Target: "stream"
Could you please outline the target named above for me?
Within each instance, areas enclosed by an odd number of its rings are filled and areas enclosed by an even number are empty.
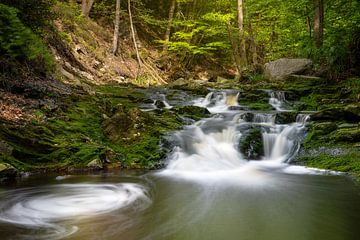
[[[211,117],[196,122],[189,120],[182,130],[171,133],[168,137],[172,147],[164,169],[149,172],[133,171],[121,171],[84,175],[59,176],[53,175],[29,177],[14,187],[4,186],[0,188],[0,239],[101,239],[136,240],[140,239],[159,240],[292,240],[357,240],[360,235],[360,187],[349,177],[341,173],[304,167],[290,164],[300,149],[300,143],[305,138],[309,115],[305,113],[298,114],[292,123],[282,124],[277,123],[277,114],[283,112],[291,112],[291,104],[287,103],[283,92],[268,91],[269,103],[275,110],[265,112],[248,110],[247,106],[240,105],[241,93],[233,90],[215,90],[202,97],[186,97],[187,101],[180,104],[206,107],[211,113]],[[262,154],[254,159],[250,149],[248,155],[239,151],[239,143],[245,140],[249,131],[257,131],[261,134]],[[151,111],[160,105],[155,103],[160,100],[165,109],[182,102],[178,99],[167,100],[166,92],[153,94],[154,103],[142,106],[144,111]]]

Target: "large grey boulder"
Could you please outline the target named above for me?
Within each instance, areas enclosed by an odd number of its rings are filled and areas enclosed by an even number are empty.
[[[265,64],[264,69],[264,71],[265,77],[271,80],[284,80],[290,76],[290,75],[303,73],[309,70],[311,70],[313,63],[311,60],[307,59],[290,59],[282,58],[284,59],[279,59]]]

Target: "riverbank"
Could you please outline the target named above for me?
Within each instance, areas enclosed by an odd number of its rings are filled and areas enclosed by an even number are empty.
[[[284,93],[285,100],[293,102],[293,108],[297,111],[313,111],[311,115],[312,121],[299,155],[294,159],[294,163],[315,167],[353,173],[359,177],[359,130],[360,106],[356,101],[359,79],[343,81],[341,86],[322,80],[307,82],[303,80],[280,82],[261,81],[236,83],[232,80],[221,79],[217,82],[188,81],[184,83],[175,82],[167,88],[142,89],[129,85],[105,85],[92,88],[92,94],[84,92],[60,97],[53,102],[54,109],[48,109],[50,104],[46,104],[41,108],[27,109],[34,114],[32,118],[15,121],[2,118],[0,133],[1,139],[1,157],[3,178],[13,178],[20,172],[36,172],[59,171],[65,173],[82,169],[97,170],[109,168],[151,169],[163,167],[166,153],[171,150],[166,141],[166,134],[192,121],[200,119],[209,115],[206,109],[180,105],[194,97],[203,97],[213,88],[230,88],[240,92],[239,103],[258,111],[271,110],[268,92],[259,89],[274,89]],[[178,103],[179,107],[167,108],[163,101],[165,96]],[[151,111],[139,110],[147,105],[158,109]]]
[[[256,111],[269,111],[274,109],[269,103],[269,93],[264,89],[280,91],[283,95],[285,102],[293,102],[292,108],[296,111],[323,111],[316,115],[298,158],[294,162],[306,165],[350,172],[359,175],[359,103],[360,82],[359,78],[335,81],[312,76],[292,76],[286,80],[269,80],[263,75],[245,71],[240,82],[235,76],[236,72],[234,66],[217,62],[200,61],[188,68],[177,63],[177,58],[163,53],[160,49],[140,38],[142,66],[141,72],[134,55],[135,50],[129,33],[120,42],[119,50],[121,54],[115,55],[110,52],[112,41],[112,28],[82,15],[78,4],[57,2],[50,9],[56,16],[46,28],[42,25],[42,39],[31,38],[43,52],[35,59],[20,59],[1,56],[0,61],[6,67],[0,68],[0,165],[1,179],[13,179],[23,172],[35,172],[60,171],[65,173],[77,170],[113,168],[134,168],[151,169],[163,167],[166,154],[172,148],[166,140],[167,133],[181,128],[185,125],[209,115],[205,108],[185,106],[181,103],[195,97],[204,97],[213,89],[233,89],[239,92],[238,103]],[[170,108],[163,102],[165,94],[168,99],[175,102],[176,107]],[[142,110],[144,106],[158,108],[153,111]],[[310,73],[320,75],[316,71],[308,69]]]

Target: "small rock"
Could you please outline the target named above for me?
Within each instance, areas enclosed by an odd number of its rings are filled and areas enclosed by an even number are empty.
[[[166,107],[165,103],[163,101],[157,100],[156,100],[154,104],[157,108],[162,109]]]
[[[103,165],[101,161],[99,159],[95,159],[93,160],[87,164],[87,167],[92,168],[99,169],[103,169]]]
[[[6,181],[10,181],[15,180],[15,179],[18,175],[18,170],[11,165],[6,163],[0,163],[0,182]]]

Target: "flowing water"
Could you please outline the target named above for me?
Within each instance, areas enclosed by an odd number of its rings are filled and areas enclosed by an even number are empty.
[[[312,239],[343,240],[354,240],[360,237],[360,188],[349,178],[340,173],[302,167],[289,164],[298,151],[306,132],[306,127],[309,117],[305,114],[298,114],[292,124],[276,124],[277,113],[285,111],[283,94],[271,93],[269,102],[277,111],[263,112],[236,110],[241,94],[235,91],[213,91],[205,97],[192,100],[186,103],[208,108],[213,114],[211,117],[186,126],[180,131],[175,132],[171,137],[174,148],[168,157],[166,168],[162,170],[144,173],[137,173],[125,171],[84,176],[57,176],[35,177],[25,180],[15,187],[10,186],[0,189],[0,239],[116,239],[131,240],[142,239],[187,240],[198,239],[231,240],[235,239],[254,240],[266,239],[271,240],[308,240]],[[249,159],[239,151],[239,142],[243,141],[249,129],[258,129],[261,133],[261,139],[264,147],[263,156],[259,159]],[[177,103],[169,101],[167,108]],[[160,95],[163,102],[167,99]]]

